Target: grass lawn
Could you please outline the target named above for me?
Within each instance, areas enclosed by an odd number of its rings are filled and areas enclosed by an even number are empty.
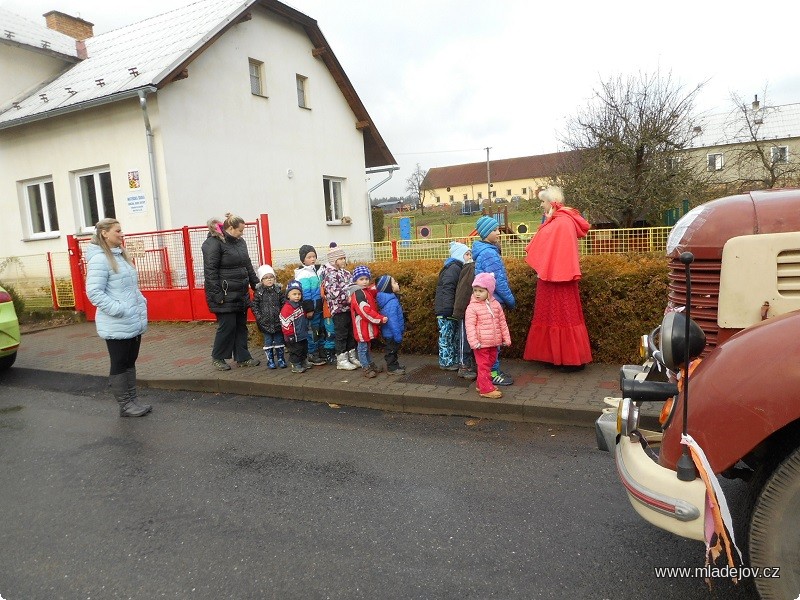
[[[399,222],[401,218],[411,218],[412,238],[418,237],[419,228],[423,226],[429,227],[431,232],[428,237],[435,238],[466,237],[471,233],[480,214],[465,215],[459,214],[460,207],[426,207],[423,215],[420,210],[385,215],[385,226],[390,228],[390,239],[400,239]],[[507,211],[508,224],[515,231],[520,222],[526,224],[529,231],[535,231],[541,222],[542,214],[537,202],[528,201],[520,203],[518,207],[516,203],[494,205],[486,210],[487,214],[496,218],[502,223],[505,219],[505,211]]]

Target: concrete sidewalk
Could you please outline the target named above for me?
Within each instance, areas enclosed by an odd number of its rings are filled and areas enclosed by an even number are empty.
[[[582,372],[562,373],[540,364],[516,360],[503,360],[503,369],[513,376],[516,384],[502,388],[504,397],[496,401],[479,397],[472,383],[457,377],[455,373],[440,370],[435,356],[401,355],[400,360],[408,370],[405,376],[389,376],[384,372],[374,379],[364,378],[361,370],[343,371],[329,365],[314,367],[303,374],[292,374],[289,369],[267,370],[261,348],[251,348],[254,357],[262,361],[261,366],[220,372],[212,369],[210,355],[216,324],[209,322],[177,323],[152,323],[143,340],[137,367],[140,386],[151,388],[263,396],[427,414],[459,415],[485,418],[592,426],[604,405],[603,397],[620,396],[618,380],[619,365],[590,364]],[[105,342],[98,337],[93,323],[83,323],[24,334],[15,367],[101,376],[107,376],[109,364]],[[383,364],[382,356],[375,351],[376,364]]]

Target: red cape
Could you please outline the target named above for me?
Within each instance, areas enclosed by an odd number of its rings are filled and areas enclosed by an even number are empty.
[[[577,240],[586,236],[591,226],[579,213],[576,209],[561,206],[557,206],[550,217],[544,222],[526,247],[526,261],[537,273],[540,279],[553,282],[563,282],[577,280],[581,278]]]

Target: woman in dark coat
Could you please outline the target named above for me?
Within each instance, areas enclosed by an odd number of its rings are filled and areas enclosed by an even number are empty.
[[[215,219],[209,220],[209,234],[202,246],[206,300],[210,311],[216,315],[217,329],[212,352],[212,364],[218,370],[228,370],[232,367],[225,360],[232,357],[240,367],[257,366],[261,362],[252,357],[247,347],[248,335],[246,324],[248,307],[250,303],[249,288],[255,290],[258,280],[250,259],[246,243],[242,238],[245,223],[242,218],[228,213],[222,223]]]

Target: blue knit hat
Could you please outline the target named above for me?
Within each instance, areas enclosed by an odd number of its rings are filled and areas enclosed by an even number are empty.
[[[300,282],[294,279],[288,282],[286,288],[286,293],[296,289],[302,293],[302,287]]]
[[[452,241],[449,247],[450,257],[459,261],[464,264],[465,261],[464,256],[466,252],[470,252],[470,248],[466,245],[462,243],[456,241]]]
[[[499,228],[499,223],[495,218],[488,216],[482,216],[477,220],[475,228],[483,241],[491,232]]]
[[[376,286],[378,292],[391,292],[391,287],[392,277],[389,275],[383,275],[377,279]]]
[[[356,282],[360,278],[364,276],[371,280],[371,273],[368,267],[364,265],[358,265],[353,271],[352,278],[352,282]]]

